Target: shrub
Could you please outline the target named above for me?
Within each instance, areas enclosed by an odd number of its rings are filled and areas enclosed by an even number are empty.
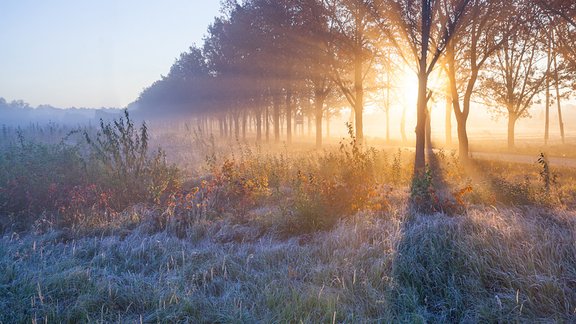
[[[117,213],[111,208],[110,203],[112,193],[108,191],[104,191],[94,184],[83,184],[72,187],[62,199],[55,200],[55,205],[61,217],[60,221],[60,225],[72,227],[77,226],[87,226],[109,223]]]
[[[70,132],[59,144],[45,144],[25,139],[23,131],[18,131],[16,135],[17,140],[3,146],[0,152],[0,215],[7,215],[1,219],[2,224],[0,230],[25,230],[39,219],[46,223],[68,226],[108,222],[115,213],[133,204],[142,202],[158,204],[164,204],[170,195],[179,189],[178,169],[166,163],[164,152],[159,150],[149,155],[147,129],[145,123],[138,131],[126,111],[124,117],[107,124],[101,120],[99,129],[95,136],[91,136],[86,128],[83,133],[88,145],[86,151],[79,144],[70,144],[74,140],[71,135],[79,131]]]
[[[526,176],[522,182],[510,181],[500,177],[495,178],[491,180],[491,186],[499,202],[512,205],[529,205],[535,203],[535,197],[534,192],[531,187],[529,178]]]
[[[399,185],[401,181],[402,172],[402,167],[401,163],[402,159],[401,154],[401,149],[398,149],[397,153],[394,155],[392,165],[390,169],[391,176],[391,180],[392,184],[397,185]]]
[[[213,206],[221,211],[227,210],[233,212],[236,218],[242,220],[248,211],[250,209],[255,207],[260,199],[269,195],[268,184],[268,179],[265,173],[251,165],[245,161],[239,163],[233,159],[229,159],[224,161],[220,169],[214,171],[211,185],[215,187],[218,194],[214,197]]]
[[[549,197],[551,188],[552,185],[556,184],[557,175],[551,172],[548,160],[544,153],[540,153],[538,160],[538,164],[540,165],[541,169],[539,173],[543,186],[544,192],[546,197]]]
[[[176,167],[168,165],[165,159],[165,153],[159,148],[153,155],[149,155],[148,138],[148,129],[144,122],[138,131],[131,119],[126,109],[123,116],[109,124],[100,119],[100,128],[94,137],[84,130],[84,135],[90,149],[90,155],[88,159],[90,177],[105,190],[113,191],[112,205],[117,209],[121,209],[138,202],[160,203],[167,198],[170,193],[177,191],[180,186],[178,179],[178,171]]]
[[[429,166],[427,165],[424,173],[415,175],[412,181],[411,189],[411,202],[414,207],[419,211],[423,212],[428,213],[436,211],[435,201],[437,200],[435,191],[433,187],[432,179],[432,172]]]
[[[288,229],[290,233],[304,233],[332,228],[341,217],[350,216],[361,210],[371,210],[378,211],[387,208],[388,204],[379,180],[381,175],[385,173],[383,159],[380,159],[377,151],[373,149],[365,149],[357,142],[351,125],[347,123],[349,138],[348,142],[342,141],[338,152],[327,153],[317,159],[317,163],[310,165],[308,173],[299,168],[291,184],[294,191],[294,197],[291,208],[292,212],[287,216],[291,218],[288,222]]]
[[[417,212],[428,213],[441,212],[450,215],[464,212],[466,208],[465,196],[473,191],[472,187],[469,183],[461,188],[451,191],[444,188],[444,190],[437,190],[434,186],[434,181],[432,169],[427,165],[424,173],[413,178],[411,189],[411,194],[410,198],[412,206]]]
[[[74,187],[83,183],[86,179],[84,165],[76,147],[63,144],[43,144],[27,141],[20,132],[18,141],[13,145],[7,146],[0,154],[0,214],[7,215],[8,219],[2,219],[6,226],[11,225],[13,230],[24,230],[46,211],[53,212],[57,210],[59,202],[65,200],[70,190]]]

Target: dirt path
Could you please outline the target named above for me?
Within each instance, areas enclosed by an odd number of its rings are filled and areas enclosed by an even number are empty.
[[[486,160],[494,160],[508,162],[519,163],[532,164],[537,162],[538,158],[537,156],[525,155],[521,155],[501,153],[474,152],[473,152],[472,151],[471,156],[473,159]],[[547,158],[551,167],[565,167],[576,168],[576,159],[570,158],[552,157]]]
[[[470,155],[472,159],[484,160],[499,161],[516,163],[531,164],[537,163],[538,156],[529,155],[521,154],[497,153],[487,152],[471,152]],[[561,167],[576,168],[576,159],[572,158],[552,157],[547,158],[551,167]],[[402,147],[402,149],[413,152],[415,151],[414,147]],[[432,150],[436,153],[440,151],[437,148]]]

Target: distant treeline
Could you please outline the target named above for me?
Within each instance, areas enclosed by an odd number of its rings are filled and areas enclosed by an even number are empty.
[[[122,110],[115,108],[78,108],[74,107],[68,108],[60,108],[47,105],[41,105],[34,107],[22,100],[14,100],[9,102],[0,96],[0,124],[15,126],[26,125],[40,123],[40,124],[51,123],[70,125],[84,124],[91,121],[97,121],[101,119],[107,120],[118,116]]]

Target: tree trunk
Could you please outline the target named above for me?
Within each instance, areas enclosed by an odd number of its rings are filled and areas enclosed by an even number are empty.
[[[214,118],[210,117],[207,117],[208,126],[208,130],[209,134],[207,135],[214,135]]]
[[[449,93],[450,93],[449,89],[448,88],[445,97],[446,100],[445,105],[445,140],[446,146],[451,146],[452,144],[452,121],[451,123],[452,117],[452,99]]]
[[[549,138],[549,127],[550,121],[549,123],[550,117],[550,97],[549,84],[549,80],[548,76],[546,76],[546,80],[545,99],[545,125],[544,144],[548,146]]]
[[[551,36],[549,32],[548,37],[547,60],[547,66],[545,80],[545,88],[546,86],[545,93],[545,125],[544,144],[548,146],[549,138],[550,113],[550,70],[552,62],[551,55],[551,42],[550,38]]]
[[[357,108],[355,120],[356,136],[357,142],[362,145],[364,143],[363,126],[363,117],[362,108],[361,106],[357,107]]]
[[[559,80],[558,73],[557,60],[555,55],[554,58],[554,73],[555,85],[556,95],[557,107],[558,111],[559,125],[561,136],[562,144],[565,144],[565,140],[564,125],[562,117],[561,102],[559,87]]]
[[[238,119],[235,117],[237,116],[228,116],[228,124],[229,128],[228,131],[229,137],[232,137],[232,133],[234,130],[234,121],[236,121],[236,127],[238,124]],[[238,127],[235,128],[238,129]]]
[[[427,109],[426,112],[426,121],[425,128],[426,126],[425,133],[425,143],[426,149],[430,155],[431,152],[432,154],[432,148],[431,129],[431,109]]]
[[[357,53],[355,64],[355,77],[354,81],[355,91],[355,108],[354,106],[355,114],[355,118],[356,138],[359,144],[364,144],[363,127],[363,103],[364,96],[363,81],[362,71],[363,73],[362,65],[362,61],[361,54]]]
[[[245,110],[242,114],[242,139],[245,140],[246,140],[247,126],[248,118],[247,113]]]
[[[464,163],[468,162],[469,158],[469,140],[467,134],[466,125],[466,121],[464,120],[458,120],[458,118],[464,119],[465,118],[461,115],[460,117],[457,117],[457,130],[458,138],[459,152],[459,156],[460,160]]]
[[[508,122],[508,149],[510,150],[514,149],[515,145],[515,124],[517,120],[517,119],[514,115],[510,114],[509,113]]]
[[[286,92],[286,127],[287,143],[289,146],[292,142],[292,91],[289,87]]]
[[[320,95],[321,94],[316,94],[315,99],[315,111],[316,133],[316,147],[321,149],[322,145],[322,122],[323,112],[324,100],[324,96]]]
[[[425,136],[426,114],[427,103],[428,63],[428,54],[431,26],[431,10],[430,3],[423,0],[422,3],[421,27],[422,31],[421,36],[421,43],[418,72],[418,83],[417,116],[417,123],[415,131],[416,135],[415,157],[414,172],[415,177],[417,178],[423,175],[425,171],[426,162],[425,157]]]
[[[294,127],[293,136],[296,137],[303,135],[299,131],[299,126],[297,118],[298,116],[297,109],[294,109],[294,114],[293,121]],[[297,107],[292,107],[295,108]]]
[[[386,119],[386,143],[390,145],[390,89],[391,85],[390,76],[390,66],[388,66],[388,69],[386,73],[387,75],[386,96],[386,105],[385,109]]]
[[[270,135],[269,116],[269,108],[267,104],[265,107],[264,119],[265,135],[266,144],[267,143],[269,143]]]
[[[477,66],[472,68],[471,73],[465,92],[462,104],[462,107],[460,104],[456,81],[456,69],[455,65],[453,44],[451,43],[447,48],[448,73],[450,89],[450,96],[452,100],[452,106],[457,122],[457,130],[459,145],[459,156],[461,163],[466,164],[469,162],[469,142],[467,134],[467,120],[470,110],[471,99],[474,87],[478,77],[479,69]]]
[[[308,128],[306,132],[306,136],[310,137],[311,134],[312,136],[312,112],[311,112],[307,114],[306,119],[308,122]]]
[[[329,139],[330,137],[330,125],[331,115],[329,111],[328,111],[326,115],[326,139]]]
[[[415,158],[414,171],[416,175],[420,175],[424,173],[426,161],[425,160],[425,129],[426,123],[427,85],[426,62],[424,59],[423,65],[421,62],[421,67],[418,74],[419,84],[418,92],[417,111],[417,124],[415,130],[416,137]]]
[[[273,113],[274,135],[274,141],[277,145],[278,144],[280,140],[280,101],[279,94],[274,94],[273,99]]]
[[[256,112],[256,117],[255,115],[256,121],[256,140],[257,142],[261,142],[262,136],[262,115],[261,108],[259,107],[257,107]]]
[[[219,120],[219,133],[221,138],[224,138],[225,136],[225,127],[223,117],[220,117]]]

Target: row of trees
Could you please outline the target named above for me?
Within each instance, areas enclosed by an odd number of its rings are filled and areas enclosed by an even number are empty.
[[[235,136],[245,136],[248,122],[254,121],[257,140],[273,138],[277,143],[280,139],[281,121],[285,122],[286,142],[292,142],[292,118],[306,114],[316,119],[316,145],[322,146],[322,120],[330,110],[346,103],[351,107],[357,140],[363,142],[363,113],[367,102],[380,96],[385,97],[384,108],[388,112],[391,105],[390,96],[404,70],[414,71],[418,78],[418,85],[415,170],[420,173],[424,168],[426,135],[430,127],[428,107],[432,97],[443,97],[448,101],[447,120],[454,113],[457,123],[460,157],[465,162],[468,157],[467,123],[473,101],[482,101],[495,112],[508,115],[509,147],[514,146],[514,127],[518,119],[529,115],[529,109],[544,93],[546,104],[546,139],[548,139],[549,111],[554,98],[561,116],[560,100],[571,86],[570,79],[576,69],[576,2],[560,0],[247,0],[240,3],[229,0],[223,10],[224,14],[210,26],[202,47],[193,47],[176,61],[168,75],[143,91],[136,103],[142,113],[192,113],[198,118],[200,127],[205,129],[216,123],[222,129],[234,129]],[[431,78],[445,81],[443,86],[429,84]]]

